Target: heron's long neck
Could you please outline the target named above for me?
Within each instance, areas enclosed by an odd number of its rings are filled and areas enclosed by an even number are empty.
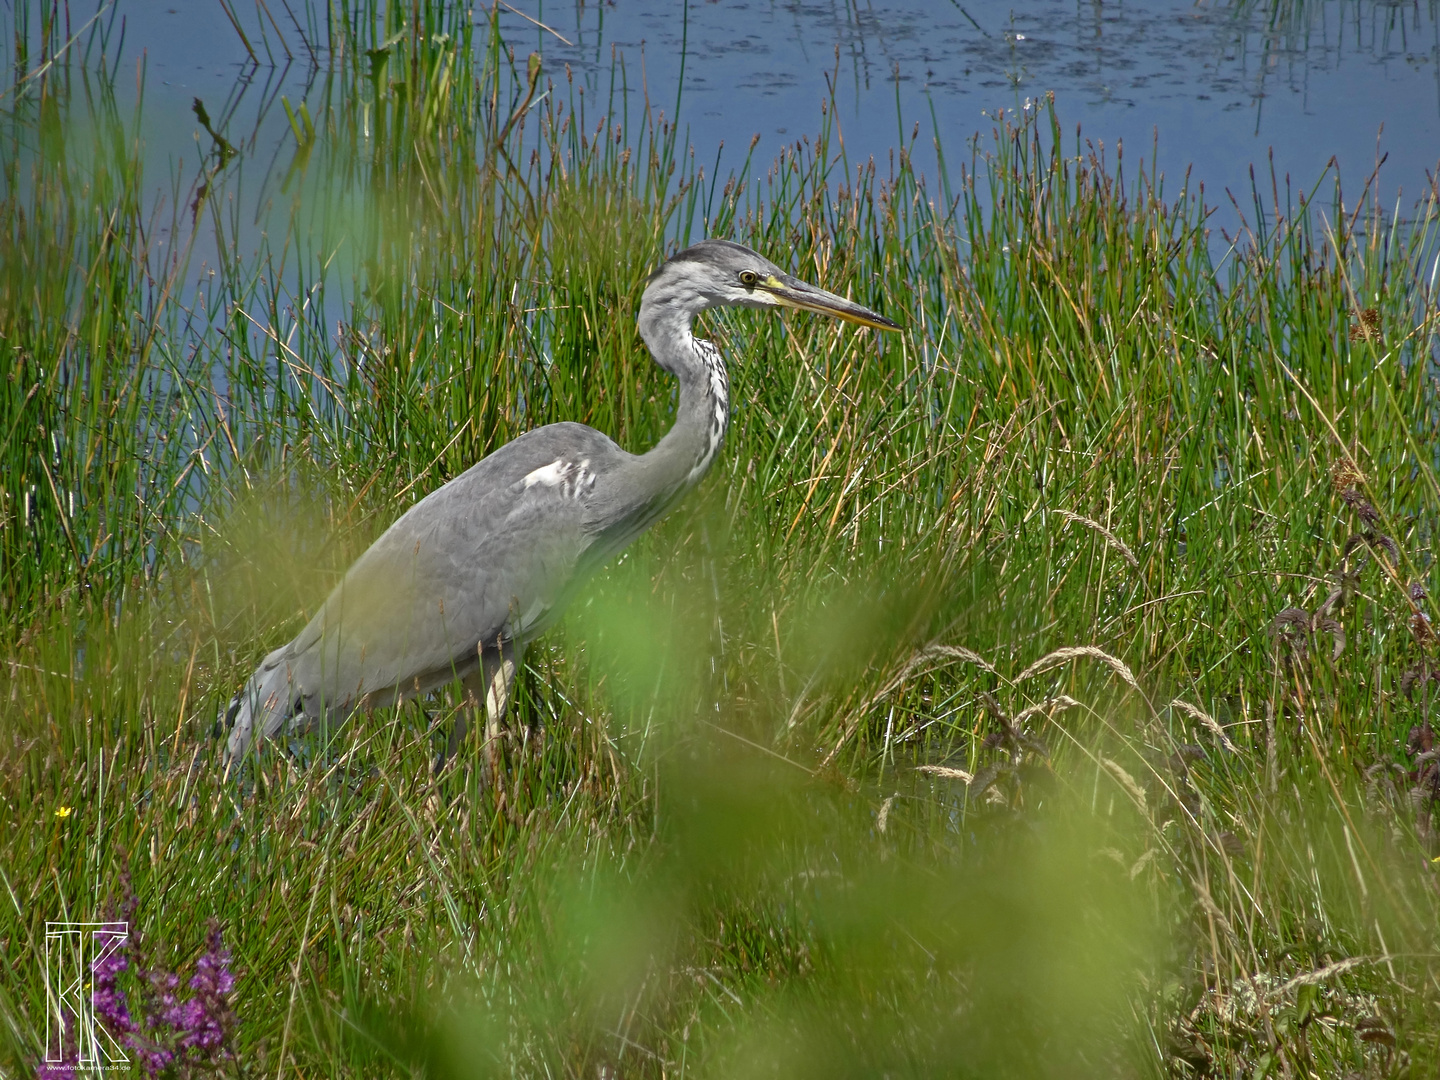
[[[679,382],[679,403],[674,425],[655,447],[635,460],[635,489],[655,511],[656,516],[699,481],[711,465],[722,446],[729,420],[729,383],[723,357],[715,344],[693,337],[690,313],[672,309],[659,313],[650,304],[643,304],[639,322],[640,331],[657,363],[674,374]]]
[[[687,327],[688,346],[694,359],[691,367],[679,369],[679,404],[675,423],[667,434],[646,457],[663,454],[663,458],[672,458],[677,468],[689,462],[683,481],[686,488],[698,483],[713,462],[723,443],[729,421],[729,388],[727,371],[720,349],[711,341],[690,337]]]

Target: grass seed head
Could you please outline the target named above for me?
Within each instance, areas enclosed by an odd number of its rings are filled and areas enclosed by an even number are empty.
[[[1364,474],[1350,457],[1346,456],[1339,459],[1331,465],[1331,481],[1333,490],[1338,494],[1342,494],[1348,490],[1353,490],[1363,485],[1366,481]]]
[[[1374,307],[1367,307],[1356,313],[1355,318],[1349,327],[1348,336],[1351,343],[1366,342],[1380,343],[1381,337],[1381,315],[1379,309]]]

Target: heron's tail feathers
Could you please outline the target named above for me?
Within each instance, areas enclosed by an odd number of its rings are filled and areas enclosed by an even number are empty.
[[[265,658],[241,691],[232,700],[225,714],[224,720],[229,732],[224,758],[227,767],[237,767],[258,737],[272,737],[299,712],[304,712],[303,695],[294,684],[287,646],[276,650]]]

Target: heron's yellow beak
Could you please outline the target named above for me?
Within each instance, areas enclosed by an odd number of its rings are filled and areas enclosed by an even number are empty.
[[[768,293],[778,305],[821,314],[880,330],[901,330],[900,324],[839,296],[818,288],[788,275],[771,275],[759,281],[755,287]]]

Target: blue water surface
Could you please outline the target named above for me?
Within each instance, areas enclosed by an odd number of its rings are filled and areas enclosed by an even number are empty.
[[[680,121],[699,160],[735,169],[757,135],[757,164],[768,164],[783,145],[819,129],[821,103],[831,98],[849,159],[886,161],[917,132],[915,159],[933,184],[937,171],[936,138],[954,171],[977,134],[991,131],[997,110],[1018,110],[1052,92],[1069,140],[1104,151],[1111,164],[1121,143],[1128,163],[1154,157],[1172,195],[1187,175],[1221,211],[1216,222],[1235,224],[1227,191],[1248,211],[1255,169],[1261,192],[1269,192],[1271,161],[1282,191],[1288,177],[1298,192],[1316,184],[1333,158],[1352,205],[1384,156],[1374,191],[1386,209],[1404,215],[1428,186],[1440,160],[1440,0],[1320,0],[1316,2],[1049,0],[627,0],[500,0],[495,11],[503,34],[520,58],[539,51],[552,78],[563,80],[566,67],[596,99],[610,93],[613,60],[624,63],[631,113],[646,106]],[[119,63],[143,70],[146,99],[142,129],[148,171],[158,191],[172,191],[177,171],[196,173],[209,145],[189,109],[199,95],[243,152],[236,221],[262,230],[275,167],[284,169],[294,142],[279,96],[296,103],[323,90],[325,57],[311,58],[292,12],[303,4],[228,4],[262,63],[255,64],[219,0],[113,0],[103,17],[124,31]],[[491,4],[476,4],[473,18],[489,19]],[[90,14],[73,2],[70,16],[77,24]],[[12,62],[8,36],[0,51]]]

